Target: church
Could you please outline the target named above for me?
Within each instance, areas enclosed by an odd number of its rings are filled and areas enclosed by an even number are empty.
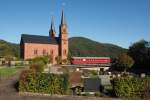
[[[47,36],[33,35],[27,34],[23,34],[21,35],[20,48],[20,54],[22,59],[26,60],[34,58],[38,56],[50,56],[52,59],[52,63],[55,64],[57,63],[57,57],[60,57],[62,61],[63,60],[67,59],[68,55],[68,32],[67,25],[65,20],[64,11],[62,11],[61,20],[61,22],[59,28],[59,36],[56,36],[56,33],[54,25],[54,21],[52,18],[50,30],[49,31],[49,35]]]

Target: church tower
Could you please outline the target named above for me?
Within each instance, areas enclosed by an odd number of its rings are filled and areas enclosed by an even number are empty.
[[[51,38],[55,38],[56,33],[54,25],[54,20],[52,16],[51,26],[49,31],[49,35]]]
[[[65,21],[64,11],[62,9],[61,23],[59,28],[60,34],[59,33],[60,41],[60,56],[62,60],[63,60],[67,59],[68,55],[68,34],[67,25]]]

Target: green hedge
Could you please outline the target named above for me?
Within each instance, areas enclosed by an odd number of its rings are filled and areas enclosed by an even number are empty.
[[[46,73],[35,73],[34,71],[30,70],[25,70],[27,71],[23,71],[20,78],[19,85],[19,91],[26,92],[42,93],[51,94],[66,94],[68,92],[69,88],[69,83],[67,75],[58,75]]]
[[[144,98],[149,98],[150,94],[150,77],[142,78],[135,77],[131,77],[125,76],[127,77],[115,78],[113,81],[113,83],[114,91],[116,95],[116,96],[124,98],[131,98],[135,97]]]

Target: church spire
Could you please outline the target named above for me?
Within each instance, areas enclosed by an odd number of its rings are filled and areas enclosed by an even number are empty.
[[[64,10],[62,10],[61,23],[61,25],[65,25],[67,23],[65,21]]]
[[[50,37],[55,37],[56,31],[55,30],[54,23],[54,19],[52,15],[52,17],[51,26],[49,32]]]

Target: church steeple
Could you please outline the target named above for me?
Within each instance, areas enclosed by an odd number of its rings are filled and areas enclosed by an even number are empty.
[[[64,11],[62,10],[61,23],[61,25],[66,25],[65,18]]]
[[[60,40],[60,47],[59,45],[60,49],[60,53],[59,53],[62,60],[66,60],[68,56],[68,32],[67,28],[68,30],[67,25],[65,21],[64,11],[62,10],[61,22],[59,30],[60,34],[59,32]]]
[[[52,17],[50,30],[49,31],[49,36],[53,38],[54,36],[55,38],[56,30],[55,32],[54,22],[54,18]]]

